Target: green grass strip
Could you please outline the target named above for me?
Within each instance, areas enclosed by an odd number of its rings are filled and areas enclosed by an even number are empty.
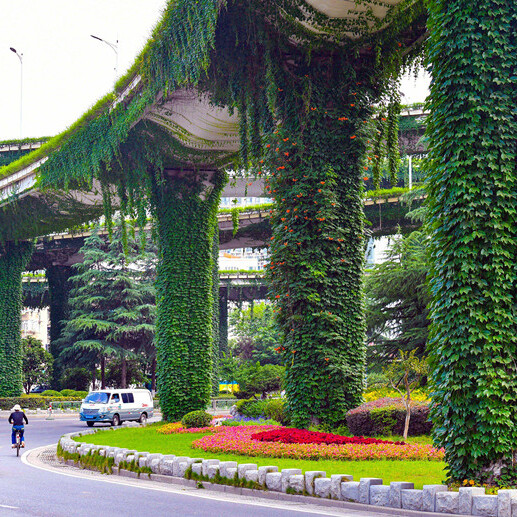
[[[177,456],[200,457],[218,459],[222,461],[236,461],[240,463],[254,463],[259,466],[276,465],[280,470],[286,468],[300,468],[304,472],[314,470],[325,470],[328,477],[332,474],[349,474],[354,476],[354,480],[358,480],[363,477],[378,477],[383,479],[384,483],[388,484],[392,481],[406,481],[413,482],[416,488],[421,488],[425,484],[441,484],[445,478],[443,471],[446,463],[430,461],[391,461],[387,460],[367,461],[298,460],[286,458],[250,457],[233,454],[213,453],[206,453],[200,449],[195,449],[191,447],[192,442],[205,434],[201,433],[161,435],[156,432],[158,425],[153,425],[148,427],[118,429],[116,433],[109,430],[76,439],[76,441],[109,446],[114,446],[153,453],[172,454]],[[419,437],[413,441],[420,443],[429,443],[429,437]]]

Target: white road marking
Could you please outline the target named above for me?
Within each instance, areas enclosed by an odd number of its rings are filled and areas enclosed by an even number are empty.
[[[304,503],[302,508],[294,505],[302,505],[302,503],[293,503],[268,500],[254,500],[254,498],[227,494],[223,494],[213,491],[205,491],[208,493],[201,493],[204,491],[193,488],[169,486],[149,486],[148,484],[154,484],[159,482],[148,480],[134,480],[130,478],[118,478],[118,476],[108,476],[98,473],[103,478],[98,478],[89,474],[66,472],[62,472],[51,467],[46,467],[29,463],[27,457],[30,452],[36,452],[41,449],[45,449],[52,446],[57,446],[57,444],[51,444],[37,448],[25,452],[21,458],[23,463],[29,466],[49,472],[53,472],[61,475],[94,481],[128,486],[145,490],[151,490],[178,494],[205,499],[222,501],[228,503],[252,505],[294,511],[302,513],[311,513],[317,515],[321,515],[345,517],[351,517],[360,513],[365,514],[357,510],[351,510],[343,508],[317,508],[312,505]]]
[[[19,509],[19,507],[6,505],[0,504],[1,509],[2,508],[15,509]]]

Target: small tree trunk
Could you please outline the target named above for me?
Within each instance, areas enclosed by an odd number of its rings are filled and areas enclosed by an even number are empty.
[[[126,388],[127,386],[127,362],[125,357],[122,357],[121,366],[121,388]]]
[[[96,387],[96,380],[97,382],[96,375],[96,366],[95,364],[92,370],[92,391],[95,391]]]
[[[105,356],[101,357],[101,389],[105,389],[106,388],[105,371]]]
[[[406,411],[405,425],[404,428],[403,439],[407,441],[410,420],[411,404],[411,393],[409,381],[409,372],[406,370],[404,377],[404,381],[406,390],[406,396],[407,397],[403,398]]]

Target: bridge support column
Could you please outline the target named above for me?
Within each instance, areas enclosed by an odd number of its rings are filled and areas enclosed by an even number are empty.
[[[22,279],[21,275],[31,256],[33,248],[31,243],[24,242],[17,244],[7,243],[0,252],[0,397],[19,396],[22,391],[22,370],[21,337],[22,284]]]
[[[449,477],[456,482],[467,478],[494,484],[504,468],[514,471],[517,446],[517,216],[516,207],[517,177],[517,128],[515,83],[517,3],[492,0],[481,0],[473,6],[459,0],[432,0],[428,2],[430,35],[428,50],[433,79],[430,90],[430,115],[428,119],[429,169],[428,190],[431,263],[431,320],[429,348],[432,361],[433,420],[436,446],[444,447]]]
[[[63,321],[68,317],[68,303],[70,287],[69,279],[73,274],[73,268],[69,266],[52,265],[46,269],[46,275],[49,287],[50,309],[50,352],[56,360],[61,350],[55,344],[60,337],[63,326]],[[52,387],[57,390],[60,388],[60,380],[62,373],[62,369],[57,361],[54,364]]]
[[[302,71],[311,94],[310,106],[299,105],[299,118],[291,115],[278,127],[267,148],[266,162],[271,174],[269,190],[275,200],[276,210],[272,218],[271,262],[267,270],[278,309],[278,320],[284,335],[282,351],[286,372],[286,393],[294,425],[303,426],[320,423],[337,424],[345,419],[346,411],[360,404],[365,370],[365,328],[363,310],[362,277],[365,251],[363,201],[363,169],[368,137],[363,129],[371,114],[371,105],[375,95],[374,88],[367,85],[368,78],[360,78],[353,65],[329,58],[320,60],[314,58],[315,65]],[[294,92],[285,104],[299,102]]]
[[[182,175],[181,171],[170,171],[166,183],[156,187],[154,203],[159,241],[159,263],[157,269],[157,308],[156,335],[158,388],[163,415],[166,420],[177,420],[188,412],[207,408],[212,390],[212,358],[214,297],[213,282],[214,257],[213,252],[214,234],[217,230],[217,212],[222,188],[226,179],[224,172],[216,172]]]

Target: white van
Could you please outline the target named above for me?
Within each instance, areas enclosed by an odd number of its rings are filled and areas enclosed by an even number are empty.
[[[145,389],[103,389],[105,390],[91,391],[83,401],[80,408],[80,420],[86,422],[88,427],[92,427],[95,422],[110,422],[112,426],[118,426],[124,421],[138,421],[144,424],[153,414],[154,406],[151,392]]]

